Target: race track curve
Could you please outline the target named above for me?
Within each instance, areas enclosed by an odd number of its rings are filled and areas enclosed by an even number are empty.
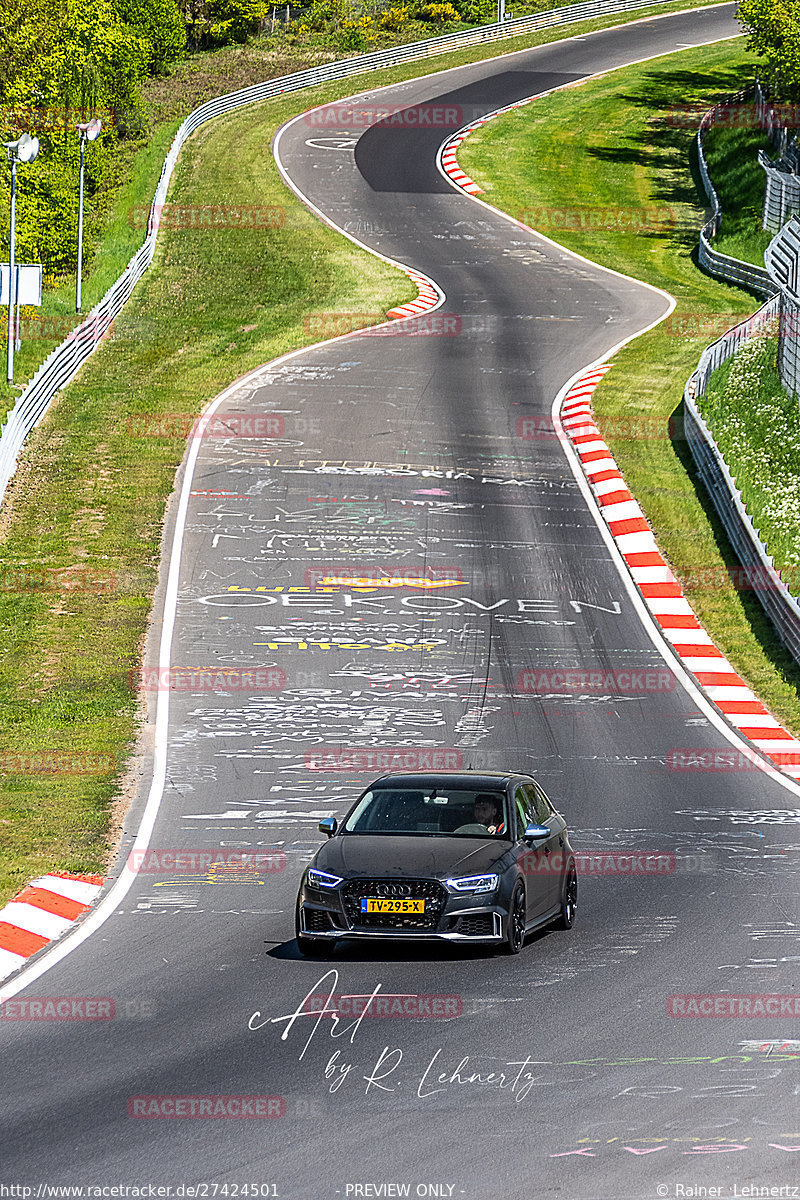
[[[265,668],[253,690],[152,692],[144,781],[128,817],[116,885],[92,917],[0,991],[11,1002],[66,996],[113,999],[113,1020],[2,1020],[2,1182],[20,1185],[104,1185],[202,1185],[196,1196],[274,1195],[289,1200],[409,1195],[489,1200],[613,1200],[680,1195],[679,1186],[787,1185],[800,1143],[795,1054],[779,1049],[794,1027],[787,1018],[681,1019],[667,1015],[669,995],[789,993],[797,986],[797,786],[756,772],[676,773],[665,766],[670,749],[730,745],[643,620],[559,439],[518,437],[520,418],[548,420],[555,397],[580,370],[668,311],[666,297],[574,257],[458,194],[436,169],[436,153],[448,130],[409,118],[324,129],[311,114],[283,127],[276,153],[291,184],[328,219],[373,249],[430,276],[446,296],[433,326],[402,322],[300,351],[233,385],[217,404],[230,432],[192,443],[171,512],[149,660],[184,668]],[[569,822],[578,851],[660,853],[670,869],[656,875],[583,874],[577,927],[535,936],[516,959],[461,950],[339,944],[328,963],[300,959],[293,937],[293,905],[301,869],[319,842],[318,818],[342,812],[375,770],[317,770],[313,757],[326,749],[444,749],[466,766],[533,770]],[[517,99],[634,61],[736,34],[732,4],[648,20],[414,80],[355,101],[407,113],[458,109],[458,125]],[[122,867],[137,834],[153,848],[279,850],[278,871],[129,872]],[[416,1015],[367,1019],[345,1031],[292,1015],[308,992],[365,995],[448,997],[416,1003]],[[278,1096],[270,1119],[154,1119],[133,1101],[148,1096]],[[669,683],[627,693],[529,689],[527,682],[558,666],[649,672]],[[377,573],[421,581],[457,579],[451,587],[323,584]],[[239,415],[270,414],[269,437],[245,437]]]

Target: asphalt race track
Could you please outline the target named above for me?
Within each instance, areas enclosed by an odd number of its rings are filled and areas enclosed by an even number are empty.
[[[341,338],[268,366],[225,394],[226,434],[194,442],[179,481],[187,500],[182,554],[162,581],[147,662],[157,665],[160,635],[170,636],[172,587],[178,599],[169,664],[185,670],[263,668],[256,682],[221,692],[154,689],[143,749],[144,775],[126,827],[120,871],[143,817],[151,848],[279,850],[278,870],[126,871],[94,917],[4,988],[6,998],[105,997],[115,1001],[113,1020],[0,1021],[3,1067],[2,1182],[37,1187],[41,1185],[172,1185],[172,1196],[275,1196],[291,1200],[379,1196],[590,1200],[692,1195],[683,1188],[790,1185],[800,1149],[800,1114],[787,1017],[684,1019],[667,1014],[670,995],[792,993],[799,954],[795,874],[799,788],[754,770],[708,773],[667,770],[670,749],[731,745],[650,636],[558,438],[544,435],[554,398],[575,373],[667,310],[664,297],[588,264],[495,216],[452,188],[435,166],[445,131],[408,120],[323,129],[308,115],[283,128],[276,152],[292,184],[332,221],[372,248],[431,276],[446,295],[437,319]],[[438,751],[449,764],[532,770],[569,821],[577,851],[657,853],[668,867],[656,874],[583,873],[577,927],[535,936],[516,959],[461,948],[339,944],[328,961],[301,960],[293,939],[294,899],[301,870],[320,841],[319,817],[340,813],[378,769],[339,751]],[[354,102],[402,111],[457,108],[464,119],[598,71],[737,33],[732,5],[646,21],[413,81]],[[269,1119],[156,1119],[138,1097],[275,1097]],[[409,1013],[340,1023],[294,1014],[309,993],[366,996],[445,997],[402,1002]],[[549,689],[529,681],[558,666],[646,671],[662,683],[639,691]],[[240,416],[269,415],[268,436],[251,437]],[[165,543],[168,555],[184,512],[175,500]],[[539,438],[517,436],[520,418],[538,418]],[[370,587],[347,581],[380,576],[396,586]]]

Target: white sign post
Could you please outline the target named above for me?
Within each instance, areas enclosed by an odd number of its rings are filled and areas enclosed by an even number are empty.
[[[11,168],[11,193],[9,239],[10,256],[8,315],[7,372],[7,382],[13,385],[13,366],[15,343],[18,339],[18,330],[16,336],[14,329],[14,309],[16,302],[17,273],[15,267],[16,174],[18,162],[29,163],[35,161],[39,151],[39,139],[24,133],[19,139],[4,143]]]
[[[40,264],[15,264],[15,286],[13,290],[15,301],[15,351],[21,349],[20,328],[20,305],[42,306],[42,281],[43,269]],[[10,263],[0,263],[0,305],[8,305],[10,301]]]

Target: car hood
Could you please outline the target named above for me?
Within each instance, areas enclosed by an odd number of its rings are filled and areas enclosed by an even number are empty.
[[[350,834],[331,838],[317,853],[313,866],[347,878],[373,876],[402,878],[409,877],[432,877],[445,878],[451,875],[476,874],[493,870],[497,862],[509,849],[509,841],[490,838]]]

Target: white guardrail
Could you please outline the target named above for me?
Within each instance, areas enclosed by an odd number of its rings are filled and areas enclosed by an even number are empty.
[[[784,285],[790,282],[788,271],[796,267],[796,256],[785,262],[783,276],[769,256],[780,239],[780,234],[771,242],[766,259],[770,272],[713,251],[708,239],[718,231],[721,215],[720,201],[711,181],[703,149],[703,135],[727,106],[753,95],[750,88],[705,113],[697,134],[697,148],[700,171],[713,213],[701,232],[699,260],[709,273],[758,290],[770,297],[758,311],[731,329],[705,349],[684,390],[684,431],[694,463],[754,592],[789,653],[800,664],[800,606],[781,577],[743,501],[742,493],[697,406],[696,399],[705,392],[711,372],[734,355],[744,341],[777,328],[781,334],[779,362],[782,382],[796,392],[800,373],[796,332],[799,311]],[[756,105],[763,128],[772,136],[781,133],[757,83],[755,90]],[[789,351],[795,356],[788,362]],[[797,322],[792,326],[789,315]]]
[[[737,285],[746,287],[770,297],[777,289],[765,269],[720,253],[712,248],[711,239],[719,232],[722,210],[719,198],[711,180],[704,151],[705,132],[734,104],[754,97],[754,88],[741,91],[705,113],[700,123],[696,140],[698,164],[701,177],[711,209],[711,216],[701,229],[698,257],[701,266],[711,275]],[[763,105],[757,107],[761,121],[765,120],[765,110]],[[757,99],[761,100],[761,93],[757,91]]]
[[[0,503],[17,465],[18,455],[29,432],[43,419],[57,391],[69,384],[87,358],[92,354],[127,301],[133,289],[152,261],[161,213],[177,158],[184,143],[203,123],[235,109],[291,91],[385,67],[432,56],[444,52],[595,17],[633,11],[661,4],[665,0],[591,0],[523,17],[348,58],[272,79],[205,102],[188,115],[178,130],[166,157],[151,208],[144,242],[120,276],[86,318],[46,359],[17,401],[0,430]]]
[[[684,394],[684,428],[687,441],[700,478],[706,488],[752,588],[783,643],[795,660],[800,663],[800,606],[781,577],[746,508],[741,492],[696,404],[696,398],[705,391],[710,373],[735,354],[744,341],[769,331],[781,318],[781,295],[771,297],[755,314],[728,331],[703,352],[698,367],[687,383]]]

